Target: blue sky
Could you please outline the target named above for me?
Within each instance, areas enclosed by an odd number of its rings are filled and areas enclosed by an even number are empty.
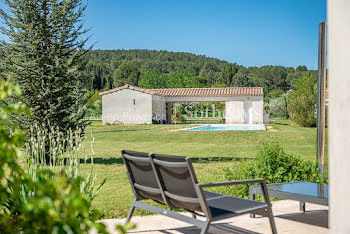
[[[85,18],[87,27],[91,27],[91,42],[96,42],[94,49],[148,49],[178,51],[182,51],[209,56],[248,66],[276,65],[291,66],[305,65],[309,68],[316,69],[317,65],[318,22],[326,21],[326,0],[176,0],[84,0],[89,2]]]
[[[276,65],[292,66],[305,65],[311,68],[317,68],[317,57],[318,23],[326,20],[326,0],[197,0],[100,0],[89,0],[86,16],[87,25],[92,28],[92,41],[96,42],[95,49],[148,49],[191,52],[221,59],[247,66]]]

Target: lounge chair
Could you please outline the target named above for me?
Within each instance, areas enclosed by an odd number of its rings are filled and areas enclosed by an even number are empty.
[[[125,223],[129,222],[136,207],[173,218],[196,226],[200,228],[202,233],[206,233],[209,228],[211,222],[249,213],[263,215],[269,218],[272,233],[277,233],[268,193],[264,179],[256,179],[211,183],[199,184],[190,158],[188,157],[171,156],[122,150],[122,154],[127,170],[128,177],[135,197]],[[254,201],[225,195],[204,190],[204,188],[222,186],[226,186],[242,184],[252,184],[259,183],[262,187],[265,202]],[[161,208],[142,202],[144,200],[152,200],[156,202],[167,206],[168,209]],[[192,213],[191,217],[171,211],[175,209],[183,209]],[[197,216],[203,216],[205,220],[197,219]]]

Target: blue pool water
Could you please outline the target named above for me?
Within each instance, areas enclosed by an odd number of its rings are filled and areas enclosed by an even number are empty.
[[[261,127],[262,126],[243,125],[225,126],[220,126],[204,125],[206,126],[201,126],[188,129],[186,130],[191,131],[214,131],[237,130],[262,130]]]

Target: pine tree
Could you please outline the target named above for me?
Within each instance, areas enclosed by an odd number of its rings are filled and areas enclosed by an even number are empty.
[[[139,78],[139,74],[140,74],[136,65],[132,62],[124,62],[115,70],[113,78],[114,78],[113,84],[115,88],[126,84],[133,85],[137,85]]]
[[[82,18],[86,7],[81,0],[5,0],[7,10],[0,10],[4,24],[1,28],[1,32],[6,36],[7,40],[1,41],[2,52],[2,58],[7,75],[11,75],[14,82],[22,89],[22,95],[18,101],[24,103],[31,111],[30,118],[22,116],[18,118],[20,126],[26,128],[35,123],[46,127],[51,126],[62,130],[79,128],[84,129],[87,123],[82,120],[86,111],[86,97],[84,97],[88,83],[88,79],[83,71],[85,66],[85,53],[91,49],[85,49],[89,37],[84,37],[88,30],[84,29]]]

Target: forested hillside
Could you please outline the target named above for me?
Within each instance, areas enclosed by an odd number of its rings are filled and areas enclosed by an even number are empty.
[[[88,53],[88,57],[87,72],[91,80],[90,84],[91,89],[100,90],[106,90],[126,84],[135,85],[146,88],[170,88],[193,87],[214,87],[237,86],[261,86],[270,91],[275,90],[282,91],[286,91],[292,88],[292,85],[307,73],[315,71],[308,71],[305,66],[299,66],[295,69],[291,67],[275,66],[247,67],[213,58],[209,58],[205,56],[182,52],[175,52],[148,50],[93,50]]]

